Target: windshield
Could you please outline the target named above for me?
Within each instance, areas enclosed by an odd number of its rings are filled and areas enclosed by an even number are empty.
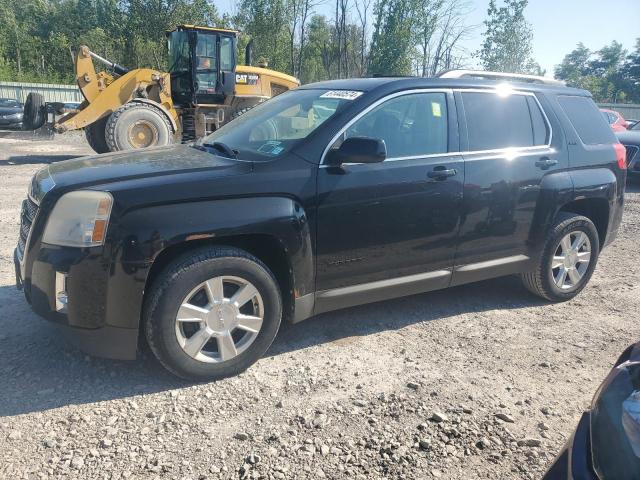
[[[168,40],[169,62],[169,72],[174,73],[188,71],[190,67],[190,55],[188,33],[184,31],[174,31],[169,34]]]
[[[221,142],[238,152],[240,158],[251,160],[263,160],[279,156],[289,151],[298,143],[304,139],[353,99],[358,97],[361,92],[346,92],[351,95],[346,95],[341,91],[331,91],[322,89],[299,89],[284,93],[250,110],[232,122],[227,124],[202,140],[203,145]]]
[[[9,99],[0,99],[0,107],[20,107],[21,105],[20,103],[15,100]]]

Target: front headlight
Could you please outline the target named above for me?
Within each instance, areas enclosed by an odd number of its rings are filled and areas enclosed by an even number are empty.
[[[43,237],[43,242],[54,245],[77,247],[87,247],[103,245],[113,202],[113,198],[108,192],[88,191],[75,191],[63,195],[57,202],[48,220]]]

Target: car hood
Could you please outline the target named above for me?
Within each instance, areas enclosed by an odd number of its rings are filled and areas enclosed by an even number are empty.
[[[162,147],[84,157],[60,162],[51,165],[37,173],[31,187],[34,200],[39,201],[53,187],[64,187],[85,188],[91,186],[147,177],[172,175],[202,171],[217,176],[237,175],[250,172],[252,168],[251,162],[225,158],[184,145]]]

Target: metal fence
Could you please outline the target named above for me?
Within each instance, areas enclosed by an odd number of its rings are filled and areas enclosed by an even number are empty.
[[[631,119],[640,120],[640,104],[619,104],[607,103],[599,104],[599,107],[607,109],[614,110],[618,112],[626,119]]]
[[[0,98],[12,98],[24,102],[27,96],[31,92],[40,93],[44,98],[46,102],[81,102],[83,98],[77,86],[73,85],[52,84],[32,83],[10,82],[0,82]]]

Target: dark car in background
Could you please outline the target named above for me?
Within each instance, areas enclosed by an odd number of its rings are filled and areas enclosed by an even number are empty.
[[[640,130],[628,130],[615,133],[621,143],[625,146],[627,158],[626,158],[629,178],[640,178]]]
[[[22,128],[23,116],[23,104],[18,101],[18,100],[6,98],[0,98],[0,128]]]
[[[636,480],[640,478],[640,342],[626,349],[597,391],[589,410],[582,415],[576,430],[542,480]]]

